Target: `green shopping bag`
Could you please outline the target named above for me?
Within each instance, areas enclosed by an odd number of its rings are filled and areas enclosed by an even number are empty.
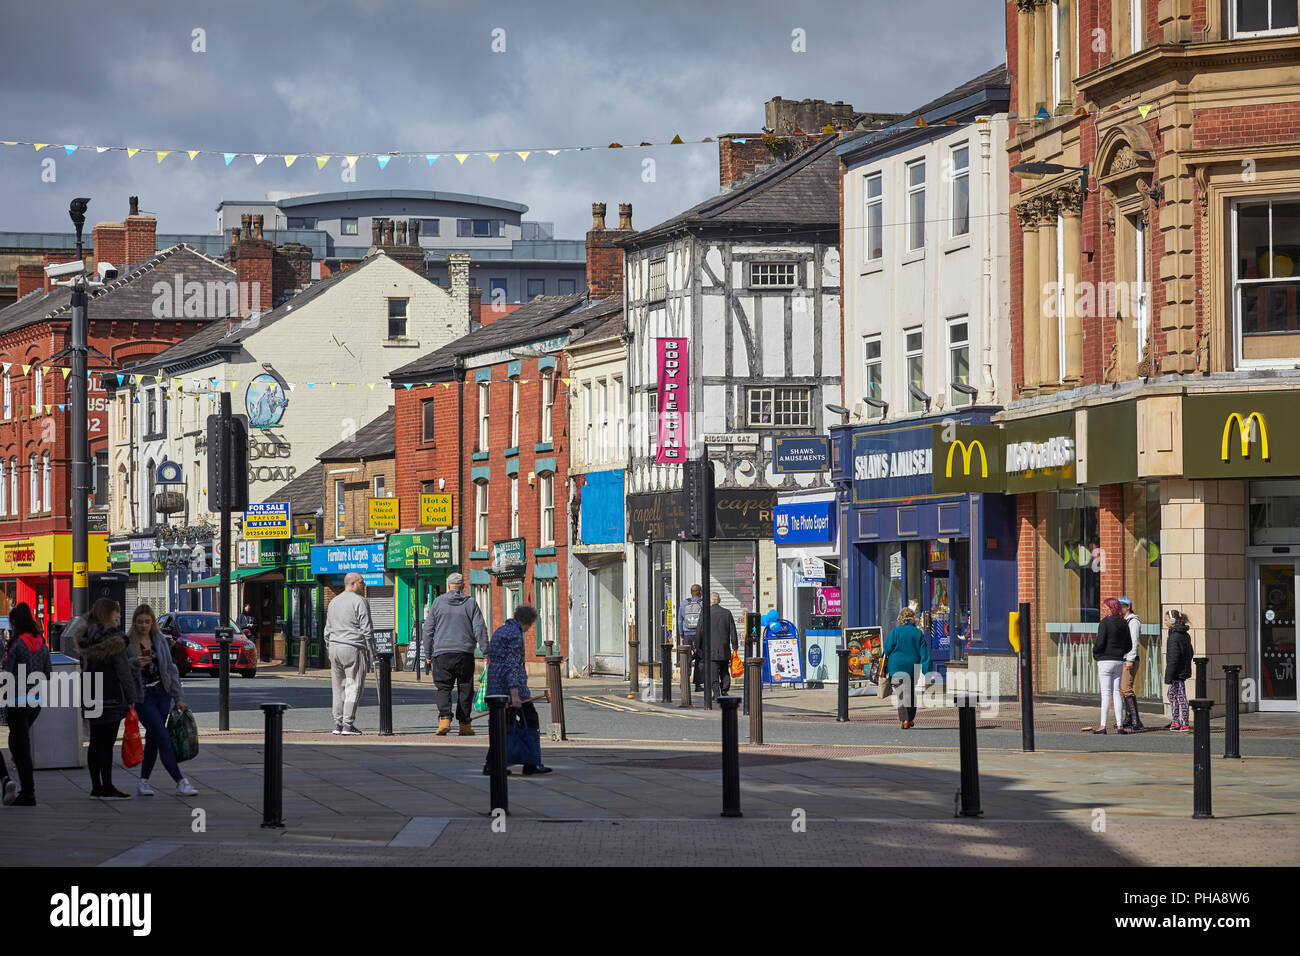
[[[473,706],[475,711],[487,711],[486,701],[487,683],[487,668],[484,669],[480,678]]]
[[[169,715],[166,726],[176,760],[182,762],[192,759],[199,751],[199,741],[197,724],[190,710],[173,710]]]

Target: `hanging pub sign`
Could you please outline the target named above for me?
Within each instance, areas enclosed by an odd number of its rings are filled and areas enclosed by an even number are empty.
[[[521,537],[493,541],[492,562],[491,571],[499,577],[521,577],[525,574],[526,562],[526,554],[525,539]]]
[[[689,404],[687,339],[683,337],[660,337],[656,339],[658,419],[658,438],[655,461],[659,464],[683,464],[687,454],[687,427]]]

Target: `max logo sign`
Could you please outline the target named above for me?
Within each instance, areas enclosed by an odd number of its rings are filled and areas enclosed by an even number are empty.
[[[950,444],[946,460],[945,475],[951,479],[953,471],[954,452],[960,447],[962,457],[963,475],[970,475],[973,453],[978,449],[980,461],[980,478],[988,478],[988,459],[982,442],[976,438],[969,445],[961,439],[956,439]]]
[[[1230,459],[1230,449],[1234,423],[1239,437],[1241,458],[1248,459],[1251,455],[1251,449],[1257,437],[1260,444],[1260,458],[1267,461],[1270,457],[1268,433],[1264,416],[1258,412],[1252,411],[1243,419],[1241,414],[1235,412],[1229,415],[1224,424],[1221,443],[1221,460],[1227,463]]]

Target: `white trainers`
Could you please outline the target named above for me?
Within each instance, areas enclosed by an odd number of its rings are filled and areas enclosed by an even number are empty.
[[[155,795],[155,791],[151,787],[147,779],[141,777],[138,781],[137,790],[138,794],[142,796],[151,796]]]
[[[344,723],[339,733],[346,736],[351,735],[362,735],[362,732],[350,724]]]
[[[342,734],[343,730],[343,724],[341,721],[337,721],[332,732],[333,735],[338,735]]]
[[[188,780],[187,778],[183,778],[177,785],[177,795],[186,797],[198,795],[198,792]]]
[[[2,793],[0,796],[0,801],[5,806],[13,805],[17,798],[19,792],[17,782],[11,779],[6,777],[3,782]]]

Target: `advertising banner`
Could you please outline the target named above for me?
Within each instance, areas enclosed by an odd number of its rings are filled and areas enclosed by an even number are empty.
[[[658,399],[658,440],[655,461],[660,464],[680,464],[686,461],[688,444],[687,423],[689,410],[688,365],[687,339],[683,337],[656,338],[656,356]]]
[[[1203,478],[1293,477],[1300,474],[1300,443],[1294,440],[1296,423],[1300,418],[1300,401],[1294,391],[1259,392],[1248,393],[1221,393],[1192,395],[1184,398],[1182,409],[1184,478]]]
[[[777,505],[775,513],[775,540],[778,545],[787,545],[811,543],[833,543],[836,539],[836,520],[837,506],[835,501],[816,501],[803,503],[782,503]]]

